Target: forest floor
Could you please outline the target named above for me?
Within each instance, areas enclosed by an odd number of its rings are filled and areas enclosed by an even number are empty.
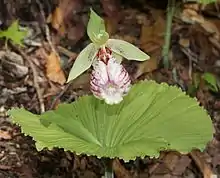
[[[79,52],[90,42],[86,33],[86,25],[88,21],[89,8],[91,7],[105,19],[107,29],[112,38],[122,39],[136,45],[151,56],[150,60],[144,62],[124,61],[123,63],[131,76],[133,82],[145,79],[151,79],[159,82],[165,82],[171,85],[176,85],[193,97],[197,97],[200,104],[206,108],[212,119],[215,131],[213,140],[209,142],[204,152],[195,150],[186,155],[174,152],[162,152],[158,159],[139,159],[125,163],[121,160],[115,160],[113,166],[116,178],[197,178],[201,177],[214,178],[220,175],[220,92],[213,90],[208,83],[202,79],[203,73],[213,73],[218,83],[220,74],[220,4],[212,4],[204,6],[196,4],[183,4],[179,3],[173,21],[171,47],[169,54],[170,64],[170,69],[163,68],[161,55],[166,25],[166,1],[131,1],[103,0],[99,1],[91,0],[63,0],[59,2],[54,1],[2,0],[0,4],[0,29],[5,29],[15,20],[19,20],[20,25],[29,28],[29,36],[24,40],[25,47],[21,48],[12,44],[5,46],[4,40],[0,41],[0,178],[98,178],[104,174],[104,168],[100,159],[92,156],[79,155],[69,152],[65,152],[61,149],[37,151],[33,139],[20,133],[19,127],[12,124],[6,113],[7,110],[13,107],[23,107],[34,113],[38,113],[55,108],[60,103],[73,101],[80,96],[90,94],[89,85],[89,70],[70,84],[65,83],[67,77],[71,67]]]

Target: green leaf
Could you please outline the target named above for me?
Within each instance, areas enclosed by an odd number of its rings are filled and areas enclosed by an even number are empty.
[[[217,92],[218,90],[216,77],[212,74],[210,73],[204,73],[202,77],[210,86],[213,91]]]
[[[149,59],[150,57],[145,53],[135,46],[125,41],[117,39],[109,39],[106,44],[107,48],[108,47],[114,52],[120,55],[129,60],[144,61]]]
[[[87,33],[91,41],[98,46],[105,44],[109,37],[109,36],[105,29],[105,25],[104,20],[97,15],[91,8],[90,10],[90,18],[87,27]]]
[[[204,4],[209,4],[210,3],[217,2],[217,0],[197,0],[197,2]]]
[[[19,45],[23,46],[22,40],[26,37],[27,33],[27,31],[21,31],[19,30],[19,26],[18,21],[14,21],[8,29],[4,31],[0,31],[0,37],[5,37],[7,41],[8,39],[12,40],[13,43]]]
[[[68,78],[67,83],[76,78],[88,69],[90,68],[93,62],[98,51],[98,50],[94,44],[92,43],[90,43],[87,47],[83,49],[77,57],[73,65],[73,66],[70,71]]]
[[[212,139],[213,132],[211,119],[207,114],[198,104],[196,100],[186,95],[179,89],[173,86],[169,86],[166,84],[158,84],[152,81],[144,81],[134,85],[129,93],[119,105],[107,105],[106,103],[91,96],[85,96],[80,98],[75,102],[71,104],[61,104],[57,110],[48,112],[42,115],[34,115],[23,109],[12,109],[9,113],[15,122],[21,126],[23,132],[32,136],[36,141],[38,149],[45,147],[51,148],[56,147],[64,148],[66,150],[74,151],[78,154],[84,153],[88,155],[95,155],[99,157],[118,157],[126,161],[134,159],[138,156],[143,157],[147,155],[153,157],[158,157],[161,150],[176,150],[180,152],[186,153],[195,148],[204,149],[208,141]],[[42,124],[39,120],[51,122],[51,124],[47,127]]]
[[[206,4],[204,5],[209,4],[215,2],[217,2],[217,0],[185,0],[185,2],[197,2],[202,4]]]

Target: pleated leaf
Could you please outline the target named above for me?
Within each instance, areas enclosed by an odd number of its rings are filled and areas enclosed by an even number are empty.
[[[189,97],[179,89],[173,86],[169,86],[166,84],[158,84],[152,81],[144,81],[134,85],[129,93],[119,105],[107,105],[106,103],[91,96],[85,96],[80,98],[75,102],[71,104],[61,104],[56,111],[50,111],[40,115],[35,115],[23,109],[12,109],[9,113],[12,117],[14,122],[20,125],[24,133],[33,137],[36,141],[37,147],[39,150],[45,147],[49,148],[58,147],[75,152],[78,154],[84,153],[88,155],[95,155],[99,157],[119,157],[126,161],[134,159],[138,156],[143,157],[147,155],[153,157],[159,156],[159,151],[164,150],[176,150],[180,152],[186,153],[192,150],[193,148],[204,149],[208,141],[212,139],[212,123],[210,118],[204,109],[200,107],[195,99]]]

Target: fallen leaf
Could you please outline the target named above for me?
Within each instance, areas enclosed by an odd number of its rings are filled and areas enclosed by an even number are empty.
[[[146,73],[148,73],[152,72],[157,69],[158,69],[159,65],[158,66],[159,62],[159,58],[161,51],[162,50],[156,50],[153,52],[149,53],[150,59],[146,61],[138,63],[137,67],[137,71],[135,73],[133,77],[135,78],[133,79],[136,79],[142,75]]]
[[[9,132],[7,131],[0,130],[0,139],[3,139],[8,140],[12,139],[12,138]]]
[[[120,8],[119,10],[120,5],[118,1],[116,0],[101,0],[102,6],[106,15],[109,17],[116,18],[119,16]]]
[[[190,46],[190,40],[187,38],[180,38],[179,43],[182,47],[187,48],[191,47]]]
[[[162,15],[154,15],[156,16],[155,23],[152,25],[143,25],[141,29],[141,35],[140,39],[141,47],[146,53],[148,53],[155,50],[156,49],[161,48],[164,42],[165,22]]]
[[[129,171],[124,168],[118,159],[114,159],[112,165],[114,172],[117,177],[118,178],[130,178],[132,177],[129,172]]]
[[[191,159],[186,155],[181,155],[181,158],[179,159],[177,164],[176,164],[174,169],[173,170],[173,175],[179,175],[179,176],[183,175],[183,174],[188,166],[190,165],[191,161]]]
[[[54,10],[52,17],[51,15],[51,21],[52,27],[58,31],[61,35],[64,35],[66,27],[65,26],[63,22],[63,14],[62,10],[58,7]]]
[[[196,12],[195,10],[191,9],[184,9],[182,12],[180,17],[183,22],[191,24],[199,23],[203,23],[205,21],[203,17]]]
[[[207,19],[202,16],[196,11],[193,9],[184,9],[181,15],[182,22],[183,21],[187,23],[193,24],[197,23],[200,24],[201,27],[207,32],[211,34],[213,34],[214,38],[216,38],[218,40],[220,35],[219,32],[218,28],[214,22],[214,21]]]
[[[58,83],[62,85],[66,82],[66,78],[63,71],[61,67],[60,61],[60,57],[54,52],[51,52],[50,55],[47,56],[46,69],[46,74],[49,79],[54,82]]]
[[[105,19],[104,17],[105,22],[106,30],[109,34],[110,35],[114,34],[117,30],[118,24],[118,20],[110,17],[106,17]]]
[[[73,18],[73,12],[75,12],[82,8],[81,1],[82,0],[60,0],[58,7],[53,11],[52,15],[50,14],[48,18],[48,21],[51,22],[52,27],[58,31],[61,35],[64,35],[66,31],[67,25],[71,23],[71,19]]]

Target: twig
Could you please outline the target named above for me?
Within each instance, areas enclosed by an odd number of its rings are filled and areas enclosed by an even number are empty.
[[[78,54],[74,52],[70,51],[67,49],[61,46],[57,46],[58,51],[61,53],[62,53],[68,57],[72,59],[75,59],[76,58]]]
[[[214,174],[213,173],[209,165],[205,163],[205,161],[202,157],[201,158],[202,154],[201,152],[197,150],[192,150],[194,151],[190,152],[190,155],[200,170],[203,174],[203,177],[206,178],[216,178],[218,177]]]
[[[54,109],[57,102],[68,89],[72,83],[71,81],[70,83],[68,83],[65,87],[56,97],[53,101],[49,109],[50,110]]]
[[[129,171],[126,170],[121,164],[118,158],[115,158],[112,163],[112,168],[115,174],[118,178],[130,178],[132,177],[129,172]]]
[[[163,47],[162,55],[163,59],[163,63],[165,68],[169,68],[169,58],[168,54],[169,56],[170,43],[171,37],[172,21],[175,9],[175,1],[177,0],[168,0],[167,8],[167,12],[166,19],[167,20],[166,25],[166,29],[165,38],[164,36],[165,43]]]
[[[47,40],[50,47],[52,51],[56,54],[58,54],[55,49],[52,43],[51,37],[50,35],[50,31],[48,26],[46,22],[46,16],[43,9],[42,3],[38,0],[36,0],[37,3],[39,7],[40,13],[43,19],[44,23],[44,27],[45,31],[46,39]]]
[[[24,52],[16,46],[12,44],[11,44],[14,49],[19,52],[22,57],[27,61],[33,73],[33,83],[37,93],[38,98],[40,105],[40,113],[46,112],[45,111],[45,107],[43,98],[38,82],[37,76],[37,72],[35,67],[33,63],[29,57],[30,56],[27,56],[25,52]]]

